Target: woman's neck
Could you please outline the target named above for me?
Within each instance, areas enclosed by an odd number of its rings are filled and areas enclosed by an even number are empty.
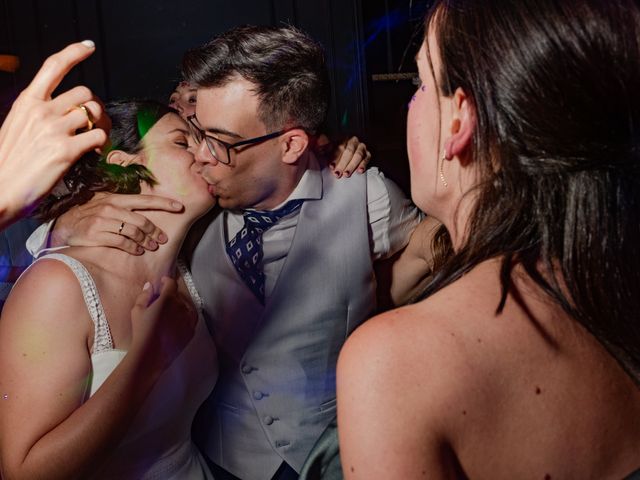
[[[441,219],[437,214],[436,217],[445,227],[449,234],[453,248],[456,252],[466,244],[469,232],[471,218],[475,200],[473,193],[469,193],[460,197],[455,207],[453,206],[441,214]]]

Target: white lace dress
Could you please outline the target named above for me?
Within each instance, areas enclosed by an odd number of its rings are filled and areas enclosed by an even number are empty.
[[[199,318],[194,335],[190,342],[159,379],[132,423],[124,439],[110,455],[107,462],[96,471],[92,478],[161,480],[180,479],[214,479],[201,454],[191,440],[191,425],[197,409],[212,391],[218,376],[218,366],[215,346],[207,328],[202,313],[202,301],[194,287],[191,275],[183,264],[178,264],[180,271],[199,313]],[[94,282],[87,269],[78,261],[63,254],[50,254],[40,259],[54,259],[64,262],[74,272],[80,283],[85,301],[95,326],[94,348],[91,356],[92,376],[86,394],[90,398],[125,356],[127,351],[114,349],[109,326]]]

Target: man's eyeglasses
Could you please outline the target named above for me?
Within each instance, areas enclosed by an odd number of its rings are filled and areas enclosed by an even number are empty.
[[[228,143],[208,134],[196,124],[195,114],[187,117],[187,122],[196,143],[199,144],[204,140],[212,156],[219,162],[226,165],[231,164],[231,151],[241,146],[258,144],[284,134],[290,130],[283,130],[257,137],[240,141],[232,144]]]

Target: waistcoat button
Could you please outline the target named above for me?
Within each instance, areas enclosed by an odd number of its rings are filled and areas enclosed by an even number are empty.
[[[247,364],[244,364],[241,369],[242,373],[246,374],[250,374],[253,370],[253,367]]]

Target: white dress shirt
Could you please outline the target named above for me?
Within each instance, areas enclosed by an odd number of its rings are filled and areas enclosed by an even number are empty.
[[[374,261],[390,257],[406,246],[412,231],[422,219],[421,213],[402,192],[397,185],[385,177],[377,168],[372,167],[363,174],[367,176],[367,206],[370,229],[370,249]],[[263,271],[265,275],[265,296],[269,297],[281,271],[292,243],[298,221],[300,209],[283,218],[263,234]],[[311,157],[309,167],[294,190],[288,198],[273,210],[292,200],[320,199],[322,195],[322,176],[316,159]],[[241,211],[224,211],[227,244],[244,227],[244,221]]]

